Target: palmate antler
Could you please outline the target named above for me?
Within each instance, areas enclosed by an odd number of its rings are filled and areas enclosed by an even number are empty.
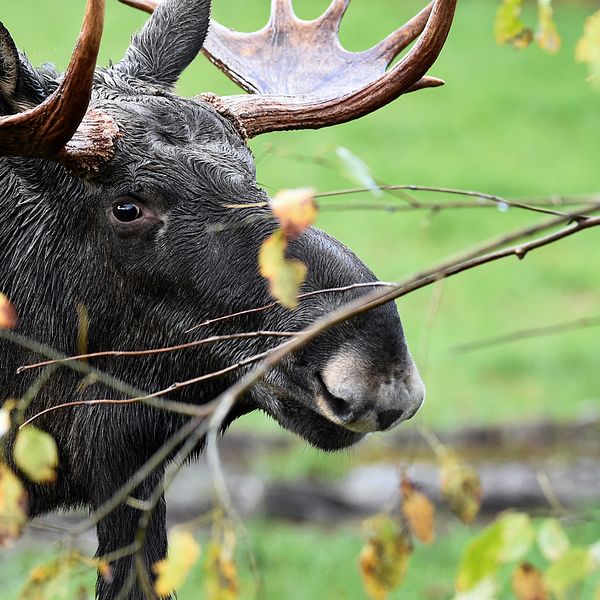
[[[456,6],[456,0],[435,0],[402,27],[371,49],[363,52],[354,53],[343,50],[338,37],[339,27],[350,0],[335,0],[321,17],[312,21],[299,20],[294,14],[291,0],[272,0],[271,18],[266,27],[255,33],[239,33],[213,21],[203,51],[209,59],[251,95],[232,96],[219,98],[219,104],[235,115],[250,138],[270,131],[326,127],[361,117],[389,103],[405,93],[424,88],[442,85],[444,81],[424,76],[437,58],[447,38]],[[127,4],[151,13],[158,4],[158,0],[120,0]],[[419,38],[407,55],[388,71],[390,64],[405,48]],[[207,95],[207,99],[213,100],[215,96]]]
[[[104,0],[88,0],[82,30],[68,68],[57,90],[38,106],[17,114],[0,117],[0,156],[19,156],[51,159],[75,170],[94,170],[98,164],[110,157],[116,126],[107,116],[95,111],[88,111],[98,51],[102,34],[104,18]]]

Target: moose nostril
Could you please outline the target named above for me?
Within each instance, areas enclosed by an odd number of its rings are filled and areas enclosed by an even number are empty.
[[[348,421],[353,417],[353,412],[350,403],[343,399],[331,393],[327,387],[320,373],[317,373],[317,378],[320,384],[322,395],[333,414],[342,421]]]
[[[378,414],[378,419],[379,425],[381,430],[385,430],[389,428],[393,425],[402,417],[403,411],[398,409],[394,409],[392,410],[387,410],[383,411]]]

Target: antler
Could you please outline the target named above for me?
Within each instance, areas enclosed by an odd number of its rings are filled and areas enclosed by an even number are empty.
[[[24,112],[0,118],[0,155],[47,158],[74,169],[95,170],[102,161],[112,156],[112,145],[116,132],[116,125],[105,115],[96,111],[87,111],[91,96],[95,66],[103,28],[105,0],[88,0],[82,30],[67,70],[57,90],[38,106]]]
[[[213,22],[203,50],[208,58],[251,95],[222,97],[216,100],[214,95],[204,95],[206,99],[233,113],[244,127],[249,137],[278,130],[318,128],[345,122],[370,113],[410,91],[442,85],[444,81],[424,76],[437,58],[446,40],[454,15],[456,0],[435,0],[402,27],[368,51],[354,53],[343,50],[337,34],[350,0],[334,0],[323,15],[313,21],[302,21],[294,15],[291,0],[272,0],[271,19],[264,29],[253,33],[240,33]],[[157,0],[120,0],[127,4],[151,12],[158,4]],[[411,43],[418,38],[414,48],[394,67],[388,71],[390,64]]]

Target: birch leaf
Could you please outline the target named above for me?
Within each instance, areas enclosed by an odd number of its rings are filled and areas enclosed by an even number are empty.
[[[153,570],[157,577],[154,586],[156,592],[159,597],[167,597],[183,584],[192,569],[197,562],[200,556],[200,548],[191,533],[175,528],[171,532],[169,543],[169,553],[168,557],[154,564]]]
[[[52,436],[32,426],[26,426],[18,432],[15,443],[14,450],[14,457],[16,465],[25,473],[30,480],[39,483],[48,483],[56,480],[56,468],[58,465],[58,452],[56,444]]]
[[[588,17],[585,23],[583,36],[579,39],[576,49],[576,61],[588,64],[591,78],[596,80],[600,79],[600,10]]]
[[[553,18],[553,13],[552,0],[538,0],[538,28],[535,35],[536,42],[540,48],[552,54],[556,54],[560,50],[561,44],[561,38]]]
[[[405,476],[402,480],[401,488],[403,499],[402,510],[410,529],[417,539],[425,544],[431,544],[435,538],[435,507],[426,495],[416,490],[409,478]]]
[[[20,535],[27,520],[27,513],[28,507],[27,496],[23,486],[20,481],[5,464],[0,463],[0,547],[9,547]]]
[[[259,265],[261,275],[269,281],[271,294],[284,306],[291,309],[295,308],[298,303],[298,295],[300,288],[306,277],[308,267],[298,260],[285,258],[287,243],[283,230],[277,230],[264,241],[259,252]]]
[[[475,469],[470,465],[464,462],[452,451],[445,450],[440,454],[441,472],[441,492],[453,513],[464,523],[471,523],[478,514],[481,504],[482,491],[479,477]]]
[[[541,572],[531,564],[526,562],[517,566],[513,574],[512,581],[512,590],[517,600],[549,600],[549,596],[546,590]]]
[[[364,526],[367,537],[367,541],[360,554],[359,564],[365,590],[368,596],[373,600],[386,600],[390,593],[400,586],[405,576],[412,547],[409,539],[401,524],[387,515],[381,514],[365,521]]]
[[[284,233],[288,239],[293,239],[297,237],[307,228],[315,222],[318,214],[318,210],[315,201],[315,190],[312,188],[303,188],[299,189],[282,190],[270,201],[271,209],[278,220]]]
[[[7,329],[11,330],[16,328],[18,319],[16,310],[8,298],[2,293],[0,293],[0,329]]]
[[[494,26],[495,37],[498,44],[509,44],[518,49],[523,49],[529,46],[533,38],[533,33],[531,29],[526,27],[521,20],[521,16],[523,5],[523,0],[503,0],[497,11]]]

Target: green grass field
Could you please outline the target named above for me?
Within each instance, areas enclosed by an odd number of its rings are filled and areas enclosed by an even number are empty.
[[[333,157],[336,146],[346,147],[370,166],[375,177],[388,183],[431,185],[474,189],[511,197],[536,198],[593,192],[600,190],[600,96],[585,80],[586,70],[573,59],[575,41],[581,33],[585,16],[598,8],[595,2],[557,3],[557,20],[565,43],[559,55],[551,57],[534,48],[522,53],[495,45],[491,29],[496,2],[489,0],[461,0],[455,25],[443,53],[432,73],[447,80],[447,87],[412,94],[358,122],[316,132],[273,134],[252,142],[261,182],[269,191],[298,186],[313,186],[322,191],[355,186],[355,182],[319,165],[285,158],[285,153]],[[600,236],[593,230],[531,255],[524,262],[510,260],[473,271],[399,301],[407,336],[428,387],[428,400],[417,421],[442,429],[474,424],[544,418],[573,419],[599,410],[600,397],[598,329],[589,328],[549,338],[533,339],[464,355],[453,353],[452,346],[514,331],[600,314]],[[486,238],[540,220],[540,216],[514,210],[474,209],[437,214],[323,211],[319,225],[349,245],[383,280],[400,280]],[[355,565],[361,542],[355,528],[328,531],[263,523],[250,524],[251,543],[265,584],[259,597],[271,600],[355,599],[363,597]],[[64,68],[76,36],[83,11],[83,2],[24,0],[2,4],[0,18],[35,65],[48,60]],[[453,574],[468,531],[455,526],[433,549],[418,548],[405,586],[394,598],[433,600],[451,597]],[[420,7],[416,1],[354,0],[341,37],[348,48],[357,49],[373,44]],[[110,0],[101,63],[120,59],[132,33],[146,17]],[[267,19],[267,0],[215,0],[214,17],[239,29],[259,28]],[[201,58],[185,74],[178,89],[185,96],[207,91],[232,94],[234,87]],[[39,552],[5,556],[0,559],[1,598],[13,599],[31,565],[40,560]],[[298,12],[304,19],[316,16],[327,6],[324,0],[296,0]],[[180,600],[197,599],[197,578],[179,594]],[[248,427],[264,426],[259,417],[244,420]],[[310,452],[302,452],[296,462],[314,461]],[[246,570],[244,579],[251,590],[251,577]]]

